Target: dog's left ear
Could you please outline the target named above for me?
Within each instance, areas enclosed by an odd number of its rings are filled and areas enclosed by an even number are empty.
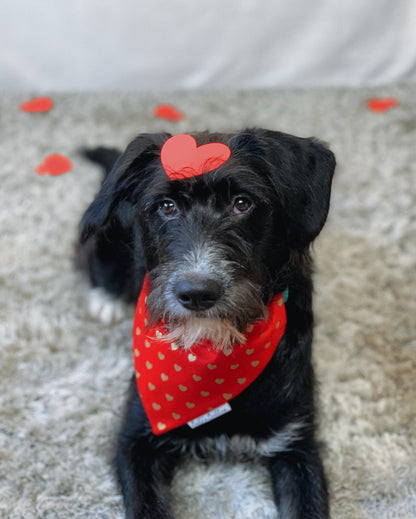
[[[281,201],[286,219],[288,243],[291,248],[301,249],[307,246],[320,232],[326,220],[329,208],[331,185],[336,163],[334,154],[315,138],[302,138],[283,133],[266,130],[255,129],[246,131],[234,137],[230,142],[231,147],[243,147],[254,155],[266,169],[267,174],[276,190]]]

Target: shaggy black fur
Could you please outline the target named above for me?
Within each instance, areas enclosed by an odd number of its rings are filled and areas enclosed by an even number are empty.
[[[232,412],[194,430],[186,426],[158,436],[153,435],[133,381],[116,453],[116,465],[128,518],[167,519],[172,517],[169,507],[169,484],[174,467],[187,455],[207,457],[207,446],[239,437],[251,437],[255,443],[281,436],[286,442],[277,443],[264,460],[270,468],[276,504],[281,518],[326,518],[329,514],[325,479],[315,439],[314,384],[311,355],[313,325],[310,244],[322,229],[327,216],[335,160],[333,154],[315,139],[304,139],[273,131],[250,129],[231,135],[203,133],[194,135],[199,145],[209,142],[225,142],[231,149],[231,158],[218,169],[186,180],[170,181],[160,165],[160,149],[169,134],[143,134],[137,137],[116,161],[117,152],[99,151],[89,157],[110,169],[99,193],[83,217],[80,228],[84,256],[94,285],[103,287],[115,295],[132,300],[137,298],[145,271],[149,273],[156,296],[149,298],[151,317],[157,320],[163,315],[173,328],[193,315],[231,321],[239,331],[259,317],[272,296],[289,287],[286,332],[269,365],[252,385],[231,401]],[[196,301],[179,289],[190,264],[197,264],[210,280],[197,294]],[[285,434],[293,424],[297,434]]]

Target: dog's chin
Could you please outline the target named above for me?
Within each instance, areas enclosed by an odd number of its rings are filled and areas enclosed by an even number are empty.
[[[244,334],[242,333],[229,321],[212,318],[191,317],[183,321],[170,325],[167,333],[163,338],[163,340],[174,342],[180,347],[188,350],[193,346],[208,340],[215,349],[224,351],[226,353],[231,352],[233,345],[237,343],[244,343],[246,339]]]

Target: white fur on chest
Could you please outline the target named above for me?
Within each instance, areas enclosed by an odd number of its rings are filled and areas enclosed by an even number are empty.
[[[268,439],[257,440],[247,435],[235,435],[230,437],[226,434],[222,434],[216,437],[210,437],[186,443],[182,448],[183,453],[191,455],[194,459],[213,459],[221,461],[241,461],[272,457],[277,453],[289,451],[294,443],[302,437],[303,422],[294,422],[287,425],[281,430],[272,435]]]

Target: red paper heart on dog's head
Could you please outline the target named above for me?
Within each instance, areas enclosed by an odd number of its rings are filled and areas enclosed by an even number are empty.
[[[165,142],[161,150],[161,161],[164,169],[171,180],[177,180],[199,175],[213,170],[217,168],[227,161],[230,156],[231,152],[230,148],[226,145],[221,143],[209,143],[198,147],[196,141],[192,136],[185,134],[181,134],[170,138]]]

